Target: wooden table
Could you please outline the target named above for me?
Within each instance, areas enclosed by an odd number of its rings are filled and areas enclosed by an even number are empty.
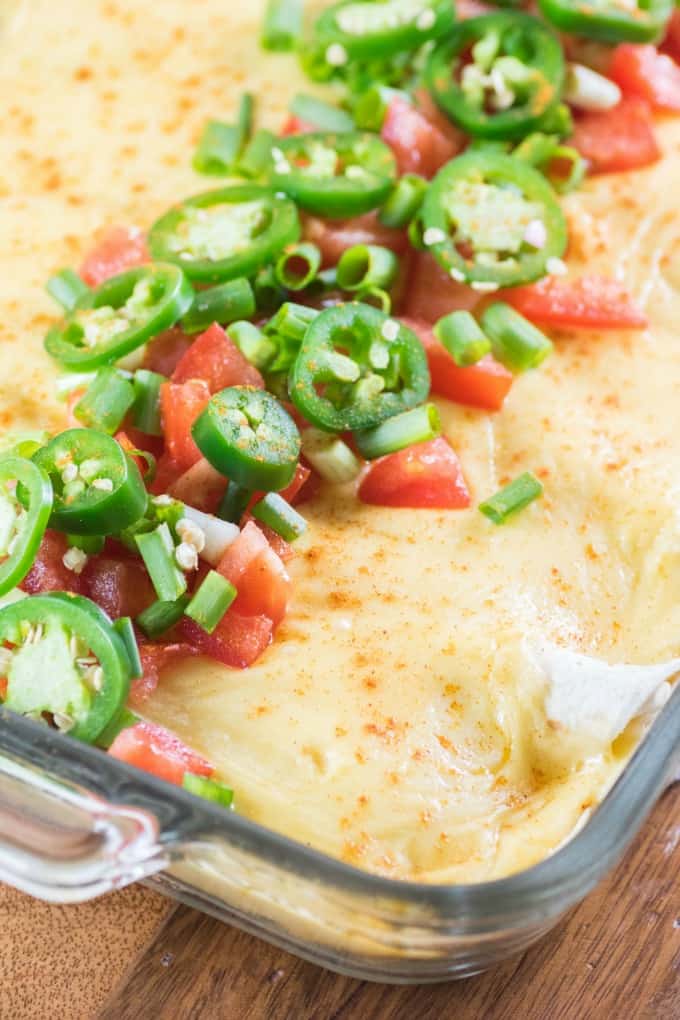
[[[673,1020],[680,1017],[680,784],[667,793],[621,865],[603,885],[566,919],[559,929],[529,951],[482,976],[462,982],[412,988],[370,984],[332,975],[187,908],[180,907],[139,886],[90,904],[69,908],[44,905],[0,886],[0,1020],[310,1020],[475,1020]]]

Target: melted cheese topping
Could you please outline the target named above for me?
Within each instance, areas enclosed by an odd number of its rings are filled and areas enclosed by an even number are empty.
[[[569,267],[621,278],[650,316],[648,332],[560,334],[547,364],[517,379],[502,414],[492,415],[441,403],[446,432],[460,456],[476,503],[525,469],[542,478],[546,495],[506,527],[494,528],[474,507],[466,512],[400,511],[361,506],[350,491],[329,489],[304,510],[311,525],[292,566],[295,602],[270,651],[248,672],[229,671],[209,662],[190,663],[163,681],[147,712],[208,756],[236,790],[240,812],[373,872],[432,880],[474,881],[515,871],[553,851],[612,782],[640,731],[633,726],[614,742],[608,729],[599,740],[554,709],[557,688],[535,652],[547,643],[614,663],[659,663],[680,653],[680,553],[679,248],[675,187],[680,150],[678,121],[658,128],[665,159],[647,171],[595,179],[566,203],[571,229]],[[164,0],[161,10],[126,0],[71,0],[57,12],[49,0],[17,0],[3,6],[0,133],[0,281],[2,358],[0,427],[62,427],[63,408],[54,400],[54,369],[41,349],[43,335],[55,312],[42,287],[54,268],[79,262],[99,226],[120,223],[146,226],[176,200],[212,186],[190,170],[190,155],[205,117],[231,118],[242,89],[256,91],[265,124],[280,124],[290,95],[303,86],[293,59],[260,54],[256,40],[263,2],[227,6],[220,0]],[[610,673],[600,671],[600,704],[606,704]],[[635,712],[644,708],[645,696],[629,696]]]

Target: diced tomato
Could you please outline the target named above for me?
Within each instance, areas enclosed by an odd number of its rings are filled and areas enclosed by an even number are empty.
[[[144,367],[167,377],[172,375],[181,359],[191,346],[193,342],[193,338],[185,333],[180,327],[174,327],[161,333],[151,341],[147,346],[144,358]]]
[[[191,427],[210,399],[210,391],[206,382],[199,379],[193,379],[183,383],[163,383],[160,392],[161,416],[167,451],[170,457],[183,471],[187,470],[201,458],[201,454],[191,435]]]
[[[294,477],[288,486],[280,492],[280,496],[292,505],[295,505],[300,492],[308,481],[311,475],[311,468],[302,463],[298,462]]]
[[[31,569],[19,586],[28,594],[37,594],[52,591],[69,591],[79,593],[81,587],[80,576],[65,566],[63,562],[63,557],[69,547],[65,535],[48,529],[44,535],[35,560]]]
[[[413,105],[401,96],[395,96],[390,102],[380,136],[392,149],[396,157],[399,173],[416,173],[429,179],[445,164],[462,151],[466,137],[444,117],[440,113],[427,94],[420,93],[418,106]]]
[[[166,491],[179,500],[207,513],[215,513],[225,492],[228,483],[226,478],[214,468],[205,458],[201,457],[195,464],[170,484]]]
[[[118,759],[157,776],[176,785],[181,785],[185,772],[205,776],[211,776],[215,770],[213,765],[186,745],[174,734],[162,727],[146,721],[142,721],[121,731],[109,749],[109,754]]]
[[[114,620],[124,615],[134,618],[153,602],[156,596],[148,575],[141,561],[130,559],[115,559],[104,554],[90,557],[82,573],[80,581],[80,591],[95,602]]]
[[[676,62],[680,63],[680,8],[676,7],[675,8],[667,25],[665,37],[662,44],[663,50],[671,56]]]
[[[227,549],[217,568],[218,572],[228,579],[238,589],[238,595],[233,604],[233,611],[244,616],[267,616],[276,627],[285,615],[291,594],[292,583],[283,563],[270,546],[261,530],[250,520],[242,530],[239,536]]]
[[[284,563],[288,562],[295,557],[295,552],[292,545],[285,540],[274,530],[261,522],[258,522],[258,526],[264,535],[273,551],[279,558]]]
[[[588,276],[571,281],[548,277],[535,284],[504,290],[504,298],[531,321],[545,325],[560,327],[606,329],[612,328],[633,329],[645,328],[647,319],[640,309],[636,307],[623,285],[612,279],[594,276]]]
[[[456,16],[457,20],[464,20],[488,14],[493,12],[493,8],[479,0],[457,0],[456,5]]]
[[[405,231],[386,227],[379,223],[376,212],[371,212],[359,217],[344,221],[328,221],[317,217],[309,216],[303,217],[303,232],[305,239],[317,245],[322,253],[324,265],[336,265],[344,251],[356,245],[365,244],[373,244],[389,248],[400,255],[408,249],[408,239]]]
[[[653,109],[663,111],[680,112],[680,68],[671,57],[658,51],[654,45],[635,45],[623,42],[614,49],[609,69],[609,75],[619,86],[624,94],[630,96],[637,96],[650,103]]]
[[[149,261],[149,256],[144,235],[138,228],[118,227],[111,228],[105,232],[100,241],[86,256],[80,268],[80,275],[89,286],[96,287],[108,279],[128,269]]]
[[[141,707],[157,687],[162,673],[165,669],[176,662],[181,661],[196,654],[196,649],[188,643],[153,643],[140,641],[138,645],[143,671],[143,676],[132,681],[130,690],[129,701],[132,707]]]
[[[310,472],[309,476],[300,489],[295,498],[295,505],[297,506],[312,501],[318,495],[321,485],[321,479],[317,472],[310,468]]]
[[[273,626],[270,617],[240,615],[231,608],[222,619],[212,635],[208,635],[202,628],[188,617],[184,617],[180,623],[179,629],[184,639],[192,645],[199,654],[205,655],[232,668],[246,668],[254,663],[272,642]]]
[[[363,502],[376,505],[409,508],[460,509],[470,506],[470,497],[457,456],[444,438],[439,438],[412,446],[372,462],[359,487],[358,495]]]
[[[152,483],[148,486],[150,492],[154,495],[166,494],[174,484],[185,472],[166,452],[158,460],[155,478]]]
[[[657,161],[661,154],[654,135],[649,105],[637,96],[625,96],[617,106],[609,111],[587,113],[578,117],[569,144],[573,145],[590,164],[590,170],[595,173],[615,172],[644,167]]]
[[[227,387],[238,385],[247,385],[264,389],[264,382],[260,373],[245,357],[219,324],[215,323],[196,339],[180,360],[172,375],[172,382],[182,383],[195,379],[203,380],[208,386],[211,393],[216,393]]]
[[[308,133],[316,131],[316,126],[294,115],[290,114],[279,133],[283,137]]]
[[[473,310],[480,301],[480,294],[467,285],[454,281],[445,270],[441,268],[432,255],[426,252],[419,252],[414,255],[407,289],[403,304],[403,313],[412,318],[432,323],[452,311],[458,309]]]
[[[414,331],[422,342],[426,352],[432,381],[432,392],[455,402],[492,411],[500,410],[513,382],[513,374],[489,354],[475,364],[467,367],[458,366],[451,355],[435,337],[427,324],[409,319],[402,320]]]

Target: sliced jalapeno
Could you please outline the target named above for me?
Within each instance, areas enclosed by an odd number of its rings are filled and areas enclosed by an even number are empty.
[[[382,205],[390,193],[396,178],[396,163],[392,150],[375,135],[353,132],[329,133],[318,132],[280,138],[272,150],[271,186],[285,192],[307,211],[330,218],[344,218],[362,214]]]
[[[16,455],[0,459],[0,596],[4,595],[19,584],[29,572],[48,523],[52,508],[53,496],[51,483],[45,472],[30,460]]]
[[[173,265],[156,264],[134,268],[106,281],[98,288],[85,294],[66,318],[48,332],[45,341],[46,351],[62,365],[80,371],[88,371],[118,360],[139,347],[152,337],[175,324],[191,307],[195,295],[180,268]]]
[[[332,307],[320,313],[307,330],[291,374],[290,387],[291,399],[306,419],[319,428],[332,432],[367,428],[422,402],[429,392],[430,380],[426,357],[421,343],[410,329],[371,306],[356,302]]]
[[[565,77],[565,64],[561,45],[550,29],[529,15],[505,11],[462,21],[430,54],[426,71],[428,85],[437,104],[468,133],[476,137],[511,138],[522,136],[537,127],[546,113],[559,101]]]
[[[532,281],[545,274],[548,258],[561,256],[566,248],[567,230],[566,220],[552,189],[541,174],[522,160],[495,152],[475,151],[454,159],[439,172],[427,193],[421,212],[423,236],[436,259],[455,281],[467,282],[480,291]]]
[[[225,389],[213,396],[193,426],[192,435],[201,452],[214,467],[238,485],[251,490],[275,491],[285,488],[293,478],[300,453],[300,436],[295,422],[275,397],[266,391],[249,387],[239,386]]]
[[[35,454],[34,461],[49,477],[54,493],[54,501],[50,524],[57,529],[76,535],[99,535],[118,534],[141,518],[147,506],[147,493],[137,466],[112,437],[87,429],[72,429],[59,434]]]
[[[544,17],[563,31],[610,43],[626,41],[642,43],[654,42],[661,38],[674,8],[673,0],[633,0],[629,3],[616,0],[539,0],[539,7]]]
[[[123,642],[106,615],[87,599],[59,593],[27,597],[0,610],[0,671],[7,680],[6,706],[14,711],[36,718],[48,718],[57,728],[85,742],[93,742],[121,709],[127,697],[130,681],[130,663]]]
[[[437,38],[449,31],[454,22],[453,4],[447,0],[386,0],[382,3],[368,2],[349,2],[345,0],[324,11],[316,21],[311,45],[319,60],[323,60],[330,68],[341,67],[349,58],[372,59],[390,56],[401,51],[417,49],[429,40]]]
[[[155,222],[148,235],[149,247],[153,257],[178,264],[190,279],[205,282],[219,282],[252,275],[264,265],[273,262],[286,246],[297,241],[300,236],[300,223],[295,205],[287,198],[259,185],[239,185],[198,194],[172,209]]]

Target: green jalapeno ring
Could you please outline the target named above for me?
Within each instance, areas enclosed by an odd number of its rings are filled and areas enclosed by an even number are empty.
[[[370,2],[351,2],[343,1],[322,12],[315,24],[312,45],[316,53],[332,68],[341,62],[343,52],[347,57],[371,60],[387,57],[405,50],[415,50],[429,40],[438,38],[451,29],[454,23],[453,4],[446,0],[388,0],[380,5]]]
[[[0,596],[4,595],[18,585],[29,573],[52,512],[53,494],[51,483],[45,472],[30,460],[19,456],[11,456],[0,459],[0,528],[2,532],[3,553],[7,556],[0,564]],[[17,504],[26,518],[17,525],[15,509]],[[17,482],[15,493],[8,492],[8,485]]]
[[[603,4],[595,2],[574,2],[570,0],[539,0],[540,11],[546,19],[561,30],[606,43],[632,42],[637,43],[654,43],[660,40],[674,8],[673,0],[649,0],[642,4],[638,3],[635,10],[627,10],[620,4],[615,3]]]
[[[14,711],[34,715],[51,712],[57,726],[79,740],[92,743],[121,709],[127,697],[130,681],[130,663],[122,640],[104,613],[92,611],[89,600],[64,593],[51,593],[23,599],[0,610],[0,643],[14,645],[8,664],[6,706]]]
[[[239,277],[250,277],[266,264],[273,262],[286,246],[299,240],[301,231],[297,208],[288,198],[260,185],[248,184],[213,190],[196,195],[168,211],[156,221],[149,232],[148,243],[153,257],[180,266],[189,279],[205,283],[220,283]],[[207,234],[211,216],[224,215],[224,231],[232,230],[232,237],[227,237],[226,254],[222,254],[219,241]],[[202,249],[217,245],[220,257],[192,256],[189,233],[192,229]],[[182,228],[189,243],[183,248]],[[229,207],[220,212],[218,207]]]
[[[541,173],[523,161],[505,154],[478,150],[458,157],[445,166],[436,176],[425,198],[420,214],[425,234],[438,238],[427,247],[442,267],[457,281],[466,282],[482,290],[527,283],[545,275],[547,262],[552,257],[562,257],[567,245],[567,226],[564,214],[552,189]],[[545,229],[545,244],[539,248],[532,248],[520,238],[516,239],[517,251],[511,252],[503,259],[479,261],[479,248],[472,258],[458,250],[451,234],[452,225],[449,204],[457,186],[473,188],[487,185],[508,190],[507,209],[512,201],[525,200]],[[473,223],[475,207],[466,196],[466,209]],[[493,216],[489,230],[495,231],[499,220]],[[486,196],[482,195],[480,217],[486,203]],[[462,239],[475,245],[475,237]]]
[[[397,174],[396,162],[392,150],[377,136],[369,133],[351,132],[333,133],[315,132],[279,139],[272,152],[270,186],[283,191],[308,212],[330,218],[345,218],[366,213],[382,205],[392,190]],[[299,165],[303,160],[308,165]]]
[[[140,519],[146,510],[148,496],[138,467],[113,438],[105,434],[86,429],[70,429],[58,435],[35,454],[33,460],[49,476],[54,492],[54,503],[49,524],[58,530],[77,535],[100,535],[117,534]]]
[[[86,371],[106,365],[123,357],[139,347],[152,337],[175,324],[193,304],[194,292],[180,268],[174,265],[157,263],[153,265],[137,267],[111,278],[95,289],[83,295],[72,312],[60,323],[51,328],[45,339],[45,347],[48,353],[61,364],[77,371]],[[113,314],[99,324],[94,320],[97,310],[112,310]],[[136,296],[144,286],[148,291],[149,303],[142,302],[135,307]],[[95,342],[87,342],[88,321],[94,324]],[[97,331],[101,332],[103,338],[96,340]]]
[[[277,491],[286,487],[293,479],[300,452],[300,436],[295,422],[275,397],[267,391],[245,386],[236,386],[225,389],[213,396],[192,427],[194,441],[209,462],[234,483],[250,490]]]
[[[291,399],[305,418],[320,429],[331,432],[353,431],[371,427],[422,402],[430,391],[430,377],[424,349],[415,334],[404,325],[390,318],[377,308],[358,302],[332,306],[320,313],[307,330],[291,372],[290,385]]]
[[[521,137],[538,127],[543,117],[559,102],[565,79],[565,63],[561,45],[551,30],[531,15],[509,11],[486,15],[460,22],[446,38],[440,41],[429,56],[426,71],[427,84],[435,101],[446,114],[473,137],[502,138]],[[511,57],[526,67],[527,86],[532,83],[525,101],[488,113],[483,102],[472,102],[452,73],[460,57],[476,44],[496,38],[499,52],[490,58],[492,64],[498,56]]]

